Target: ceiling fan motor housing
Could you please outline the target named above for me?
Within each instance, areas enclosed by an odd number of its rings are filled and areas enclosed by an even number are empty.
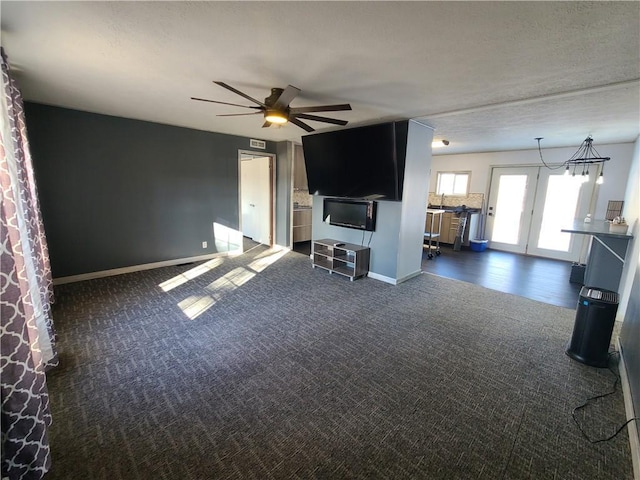
[[[269,106],[269,107],[274,105],[281,95],[283,93],[284,89],[280,88],[272,88],[271,90],[271,94],[270,96],[265,98],[265,105]]]

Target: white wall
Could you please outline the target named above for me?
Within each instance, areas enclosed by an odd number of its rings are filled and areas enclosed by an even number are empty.
[[[492,166],[523,165],[542,165],[537,148],[530,150],[450,155],[433,155],[430,186],[429,191],[435,191],[437,171],[471,171],[470,193],[488,193]],[[603,219],[606,213],[607,201],[612,200],[623,200],[633,156],[634,146],[633,142],[624,144],[594,145],[600,155],[611,157],[611,161],[605,162],[604,177],[604,184],[597,187],[596,193],[597,197],[596,207],[593,213],[594,219]],[[559,164],[569,159],[576,151],[578,147],[544,149],[543,143],[542,154],[544,161],[548,164]]]
[[[401,229],[399,233],[397,273],[395,277],[398,281],[402,281],[421,272],[421,267],[423,248],[426,211],[425,206],[427,202],[428,194],[429,173],[431,168],[433,129],[413,121],[409,121],[405,167],[401,221]]]
[[[617,316],[618,320],[624,318],[629,301],[633,282],[636,271],[640,262],[640,153],[640,138],[639,136],[634,145],[633,154],[633,159],[626,186],[626,194],[624,198],[625,203],[623,213],[630,227],[629,233],[633,234],[633,239],[629,243],[625,264],[622,274],[619,292],[621,293],[619,306]]]

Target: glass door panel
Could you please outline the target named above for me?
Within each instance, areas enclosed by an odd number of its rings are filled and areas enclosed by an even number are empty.
[[[487,226],[489,234],[490,247],[496,249],[518,253],[525,253],[526,249],[532,210],[535,195],[538,171],[537,167],[516,167],[512,168],[493,168],[488,206]]]
[[[494,224],[491,239],[492,241],[506,243],[513,245],[518,243],[520,236],[520,228],[526,191],[527,179],[527,175],[502,175],[499,180],[498,193],[494,216]]]
[[[561,229],[572,225],[575,218],[583,218],[588,210],[588,205],[594,186],[595,174],[587,182],[580,176],[563,175],[564,172],[541,169],[538,187],[539,193],[535,204],[528,251],[530,254],[563,260],[578,261],[582,244],[582,237],[561,232]]]

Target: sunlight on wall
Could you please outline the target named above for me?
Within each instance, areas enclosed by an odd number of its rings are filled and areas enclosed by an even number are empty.
[[[242,232],[228,227],[214,221],[213,226],[213,230],[215,245],[218,252],[228,252],[231,254],[242,254],[243,242]]]
[[[159,286],[163,291],[167,292],[185,283],[190,280],[199,276],[215,268],[223,263],[223,258],[216,258],[202,264],[159,284]]]
[[[178,305],[187,317],[192,320],[204,313],[227,294],[246,284],[258,274],[277,261],[291,250],[281,247],[275,247],[265,251],[258,255],[245,267],[240,266],[232,270],[214,281],[205,287],[209,294],[200,296],[190,296],[178,303]],[[210,268],[199,273],[201,274],[212,269]],[[165,283],[170,282],[175,279],[172,279]],[[197,267],[191,270],[197,270]]]

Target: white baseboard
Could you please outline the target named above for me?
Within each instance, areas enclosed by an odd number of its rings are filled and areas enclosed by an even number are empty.
[[[53,279],[53,284],[58,285],[88,280],[147,270],[157,268],[213,259],[213,258],[231,256],[241,254],[242,249],[225,252],[170,260],[137,265],[101,271],[56,278]]]
[[[634,411],[629,382],[626,370],[624,358],[619,338],[616,338],[616,348],[620,354],[619,370],[625,405],[626,418],[629,419],[638,416]],[[640,480],[640,446],[639,442],[637,421],[633,421],[628,424],[628,430],[633,467],[634,477],[636,480]]]
[[[369,271],[367,275],[368,277],[387,283],[394,285],[397,285],[397,280],[393,278],[389,277]]]
[[[399,279],[396,279],[386,276],[369,271],[367,275],[368,277],[388,283],[393,285],[397,285],[423,273],[419,270],[411,274],[405,276]]]
[[[401,278],[397,280],[397,284],[402,283],[418,276],[422,274],[423,272],[420,270],[418,270]]]

